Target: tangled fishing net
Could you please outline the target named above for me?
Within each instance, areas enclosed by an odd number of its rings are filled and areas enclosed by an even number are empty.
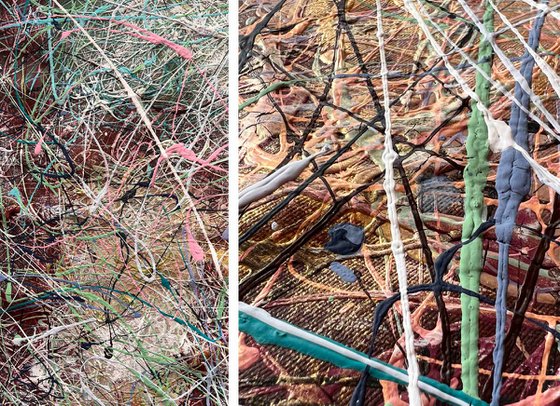
[[[555,1],[439,0],[276,0],[240,2],[240,212],[240,396],[243,404],[352,405],[488,404],[551,405],[560,402],[559,302],[560,250],[557,239],[560,211],[557,182],[560,132],[559,3]]]
[[[227,403],[227,270],[227,245],[221,237],[227,216],[227,4],[218,0],[210,2],[13,0],[0,1],[0,293],[0,403],[8,405],[67,404],[133,405],[150,404],[206,405]]]

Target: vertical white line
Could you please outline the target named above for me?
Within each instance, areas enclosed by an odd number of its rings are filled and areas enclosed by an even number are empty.
[[[229,231],[229,270],[228,274],[229,286],[229,324],[228,328],[229,346],[229,405],[235,406],[239,404],[238,384],[239,380],[238,361],[238,231],[238,140],[238,81],[239,9],[237,0],[229,0],[228,30],[229,68],[228,74],[229,80],[229,166],[229,219],[228,223]]]
[[[414,333],[412,328],[410,308],[407,291],[407,277],[406,262],[403,243],[401,238],[396,205],[395,180],[394,173],[394,162],[399,156],[393,149],[388,77],[388,72],[384,45],[384,34],[382,22],[382,9],[380,0],[376,0],[377,12],[377,36],[379,43],[379,47],[383,93],[385,129],[384,151],[382,156],[385,166],[385,177],[383,185],[387,196],[387,207],[391,228],[392,241],[391,248],[395,261],[398,277],[401,304],[405,337],[405,345],[409,379],[408,390],[410,406],[422,406],[418,384],[419,378],[419,370],[414,345]]]

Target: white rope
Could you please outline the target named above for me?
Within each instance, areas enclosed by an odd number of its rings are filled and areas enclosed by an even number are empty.
[[[556,193],[560,194],[560,179],[553,175],[545,168],[535,161],[527,151],[514,141],[511,128],[508,124],[500,120],[496,120],[486,116],[484,116],[488,129],[488,138],[490,147],[493,152],[501,152],[508,148],[513,148],[521,153],[522,155],[528,162],[541,182],[553,189]]]
[[[464,0],[458,0],[458,1],[477,27],[484,39],[488,41],[497,56],[512,75],[515,82],[519,84],[523,90],[529,97],[531,101],[547,119],[558,132],[560,132],[560,125],[548,110],[543,106],[539,97],[533,93],[527,81],[504,53],[496,44],[494,35],[487,30],[477,17],[473,10],[468,5]]]
[[[542,57],[531,48],[524,38],[519,32],[501,11],[497,7],[492,0],[488,0],[490,4],[503,22],[516,36],[523,45],[528,53],[532,56],[538,66],[548,79],[551,85],[554,89],[558,96],[560,93],[560,77]]]
[[[239,302],[239,311],[277,330],[299,338],[315,345],[334,352],[347,358],[361,363],[404,382],[410,382],[410,377],[406,374],[374,359],[368,358],[348,348],[343,347],[339,344],[307,331],[271,316],[268,312],[263,309],[249,305],[243,302]],[[462,406],[468,406],[469,403],[444,392],[440,389],[427,382],[420,381],[418,385],[422,391],[435,396],[450,404]]]
[[[415,18],[426,37],[436,52],[442,59],[449,72],[454,78],[466,94],[478,103],[479,110],[483,111],[487,110],[476,93],[472,90],[464,79],[450,62],[449,59],[435,39],[415,6],[412,0],[404,0],[405,9]]]
[[[524,107],[518,99],[502,85],[491,78],[470,56],[445,34],[445,33],[427,14],[424,7],[421,4],[421,8],[424,12],[427,19],[453,49],[457,52],[486,80],[496,89],[505,96],[521,110],[527,114],[537,123],[550,135],[560,141],[560,137],[555,133],[553,129],[535,114],[528,109]],[[473,99],[478,103],[479,111],[487,111],[484,105],[481,104],[478,97]],[[469,93],[460,82],[461,88],[472,98],[472,93]],[[438,55],[444,58],[444,62],[448,60],[446,54],[441,53]],[[458,71],[454,72],[456,73],[450,72],[453,77],[457,80]]]
[[[97,321],[94,317],[86,320],[66,325],[54,327],[47,331],[39,335],[28,336],[24,337],[15,337],[12,341],[14,345],[21,345],[25,342],[30,343],[36,341],[41,340],[50,336],[55,335],[65,330],[71,329],[71,328],[79,326]]]
[[[384,34],[382,22],[382,10],[380,0],[376,0],[377,12],[377,35],[379,47],[383,93],[385,128],[384,150],[382,157],[385,167],[385,176],[383,186],[387,196],[387,207],[391,228],[391,234],[392,238],[391,247],[397,270],[404,331],[406,356],[408,367],[409,382],[408,387],[409,401],[411,406],[422,406],[418,383],[420,375],[414,345],[414,333],[412,328],[410,307],[407,290],[407,275],[405,253],[400,231],[396,206],[396,199],[394,169],[394,162],[399,155],[393,149],[391,130],[392,131],[389,93],[388,74],[384,45]]]

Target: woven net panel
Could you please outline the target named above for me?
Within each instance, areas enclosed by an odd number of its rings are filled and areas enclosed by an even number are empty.
[[[294,161],[327,148],[298,177],[240,210],[240,300],[264,309],[274,317],[364,353],[370,345],[374,312],[378,304],[399,292],[384,182],[383,92],[376,1],[288,1],[240,2],[240,189],[247,188]],[[429,255],[434,259],[461,241],[465,212],[465,167],[468,161],[466,142],[472,110],[470,99],[402,1],[381,1],[393,143],[401,159],[395,166],[398,222],[404,248],[408,287],[432,283]],[[262,345],[243,332],[240,341],[240,396],[242,405],[348,405],[361,374],[277,345]],[[560,394],[557,373],[560,361],[554,330],[558,322],[559,250],[554,229],[551,237],[513,347],[504,356],[501,404],[553,404]],[[442,293],[448,320],[444,328],[432,290],[409,294],[417,360],[422,375],[442,382],[442,341],[451,340],[449,386],[461,391],[461,305],[459,292]],[[515,309],[528,271],[557,207],[555,192],[532,175],[531,191],[521,199],[510,248],[506,309]],[[467,59],[477,61],[482,36],[460,2],[424,1],[414,2],[435,41],[467,87],[476,88],[476,71]],[[495,342],[496,311],[492,304],[497,292],[498,244],[494,227],[482,234],[483,262],[479,293],[488,302],[480,304],[478,350],[478,388],[481,399],[489,402],[488,386],[494,365],[492,354]],[[558,121],[560,102],[549,77],[536,65],[532,73],[532,90],[542,103],[541,109],[530,105],[529,153],[540,166],[557,176],[558,142],[533,116],[550,125],[542,110]],[[519,70],[526,47],[517,34],[527,41],[538,10],[525,2],[494,2],[494,40],[504,57]],[[374,357],[406,370],[401,304],[398,300],[386,315],[375,338]],[[515,78],[503,59],[493,56],[488,108],[494,118],[508,122],[510,115]],[[345,223],[360,226],[366,236],[359,252],[340,256],[324,248],[334,225]],[[406,387],[389,381],[368,380],[365,404],[409,404]],[[545,20],[538,47],[539,56],[558,74],[559,20],[549,14]],[[498,206],[496,176],[500,153],[488,152],[488,173],[483,191],[487,218],[492,218]],[[459,287],[460,250],[446,269],[444,280]],[[357,274],[358,282],[348,283],[329,267],[334,260]],[[482,21],[485,2],[467,0],[466,5]],[[498,16],[500,12],[514,28],[515,32]],[[426,405],[437,401],[426,395]],[[421,243],[420,232],[426,236],[427,244]],[[341,150],[336,161],[328,161]]]

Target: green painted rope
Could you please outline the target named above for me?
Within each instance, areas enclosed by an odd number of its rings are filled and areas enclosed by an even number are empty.
[[[477,102],[472,101],[472,114],[468,123],[468,135],[466,148],[468,163],[464,171],[465,189],[465,213],[462,234],[462,239],[468,239],[485,219],[485,208],[483,191],[485,186],[488,172],[488,130],[481,112],[477,106]],[[462,318],[461,323],[461,349],[462,379],[464,392],[472,396],[478,397],[478,371],[479,303],[478,299],[465,295],[461,295]],[[479,292],[480,274],[482,270],[483,254],[482,240],[478,238],[461,250],[459,276],[461,285],[465,288],[475,292]],[[482,70],[489,76],[491,75],[492,55],[492,46],[487,40],[481,40],[479,48],[479,64]],[[490,83],[477,71],[476,78],[476,93],[485,106],[489,105]],[[486,1],[486,10],[483,17],[483,23],[488,31],[493,32],[493,7]]]

